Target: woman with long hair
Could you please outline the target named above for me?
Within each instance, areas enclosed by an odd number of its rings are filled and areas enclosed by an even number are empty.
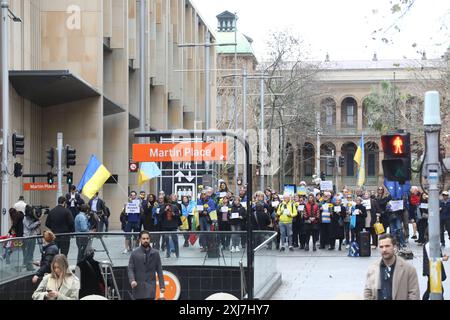
[[[57,254],[53,259],[51,266],[51,273],[46,275],[42,280],[38,287],[32,295],[32,300],[78,300],[79,297],[80,283],[79,279],[71,272],[68,261],[65,255],[61,254]]]

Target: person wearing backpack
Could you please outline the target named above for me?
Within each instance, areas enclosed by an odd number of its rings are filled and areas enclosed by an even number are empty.
[[[280,251],[285,251],[285,246],[284,246],[286,238],[288,238],[289,251],[294,251],[292,240],[293,231],[292,230],[292,222],[294,217],[297,216],[297,211],[294,204],[291,200],[290,195],[284,194],[283,198],[283,202],[279,206],[277,211],[277,215],[279,218],[279,222],[281,238],[280,241]]]
[[[305,251],[309,251],[309,243],[312,235],[313,241],[313,251],[316,251],[316,243],[318,239],[319,235],[320,210],[316,201],[314,195],[310,194],[308,197],[308,201],[305,207],[305,210],[303,218],[305,226],[306,238],[305,247]]]

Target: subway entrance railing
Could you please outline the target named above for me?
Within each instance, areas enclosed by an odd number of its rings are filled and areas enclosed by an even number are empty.
[[[237,298],[241,298],[241,289],[245,289],[245,294],[249,288],[241,288],[242,279],[246,280],[248,270],[246,244],[246,232],[203,231],[205,232],[151,232],[151,240],[152,246],[160,250],[162,265],[164,270],[184,270],[179,274],[186,274],[189,280],[180,283],[190,283],[192,288],[200,287],[209,292],[222,289],[227,292],[228,284],[238,278],[239,288],[232,288]],[[132,236],[132,239],[137,239],[138,233],[74,233],[57,235],[57,239],[64,237],[70,242],[68,255],[69,265],[76,267],[79,251],[77,244],[77,239],[83,239],[94,252],[94,259],[99,262],[109,262],[115,270],[120,270],[118,279],[119,287],[126,287],[126,268],[128,264],[130,253],[124,254],[125,238]],[[36,236],[25,238],[14,238],[0,241],[1,256],[0,261],[0,286],[13,283],[18,280],[31,277],[38,268],[31,263],[40,261],[43,242],[42,236]],[[267,286],[279,273],[277,269],[275,244],[276,238],[276,233],[272,231],[254,231],[252,236],[255,247],[253,251],[255,259],[254,270],[254,299],[267,298]],[[163,249],[164,238],[169,238],[168,242],[171,247],[170,258],[166,258],[167,248]],[[200,250],[200,238],[208,244],[208,248],[204,251]],[[229,250],[233,242],[239,246],[239,252]],[[178,244],[180,257],[176,258],[174,238]],[[195,283],[195,274],[199,274],[198,280],[201,284]],[[219,280],[225,274],[231,278]],[[8,296],[2,295],[0,299],[8,299]],[[195,272],[189,273],[189,269],[195,269]],[[207,288],[209,280],[212,288]],[[241,261],[244,268],[239,268]],[[201,272],[202,268],[210,271]],[[216,287],[211,284],[222,284]],[[192,297],[201,298],[198,294]],[[228,271],[235,272],[231,276]],[[135,248],[137,243],[133,241]]]

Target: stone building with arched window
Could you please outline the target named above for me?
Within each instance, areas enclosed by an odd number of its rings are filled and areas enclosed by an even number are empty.
[[[442,69],[448,72],[450,48],[442,59],[417,60],[400,59],[396,60],[338,61],[327,60],[320,63],[320,69],[318,74],[320,94],[315,105],[318,123],[319,140],[316,134],[309,137],[303,145],[295,144],[295,137],[290,139],[286,167],[295,167],[299,169],[289,171],[282,181],[287,184],[297,184],[303,180],[311,183],[313,174],[325,173],[327,180],[333,180],[340,190],[344,185],[355,188],[357,180],[357,165],[353,159],[362,134],[364,134],[366,189],[374,189],[378,185],[383,183],[382,161],[384,157],[380,139],[381,133],[373,128],[367,109],[366,99],[381,82],[386,81],[393,83],[401,92],[409,97],[400,111],[397,121],[397,127],[411,133],[413,158],[422,156],[424,139],[422,122],[424,93],[429,90],[440,90],[435,86],[442,78]],[[343,157],[343,166],[331,167],[328,159],[333,156],[336,158]],[[448,134],[448,121],[443,113],[443,132]],[[412,127],[402,120],[413,118],[419,125]],[[418,174],[413,174],[413,183],[418,183]],[[449,103],[444,98],[442,103]],[[447,156],[449,147],[447,142]],[[449,93],[445,92],[441,96]]]

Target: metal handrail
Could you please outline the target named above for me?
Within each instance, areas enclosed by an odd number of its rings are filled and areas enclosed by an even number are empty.
[[[92,236],[96,237],[103,236],[122,236],[139,235],[139,232],[84,232],[78,233],[69,233],[55,234],[56,237],[61,236],[71,236],[69,237],[83,236],[87,237]],[[179,235],[200,234],[204,234],[211,235],[212,233],[217,234],[246,234],[246,231],[185,231],[158,231],[156,232],[148,232],[152,235],[181,234]],[[35,239],[42,239],[44,235],[34,235],[36,236],[24,237],[17,237],[5,239],[0,240],[0,244],[11,241],[19,241]]]
[[[241,292],[241,300],[243,300],[246,292],[246,288],[245,273],[243,266],[243,262],[241,259],[239,262],[240,274]]]
[[[277,233],[276,231],[273,235],[266,240],[253,250],[255,252],[259,251],[262,247],[266,245],[270,242],[277,237]]]

